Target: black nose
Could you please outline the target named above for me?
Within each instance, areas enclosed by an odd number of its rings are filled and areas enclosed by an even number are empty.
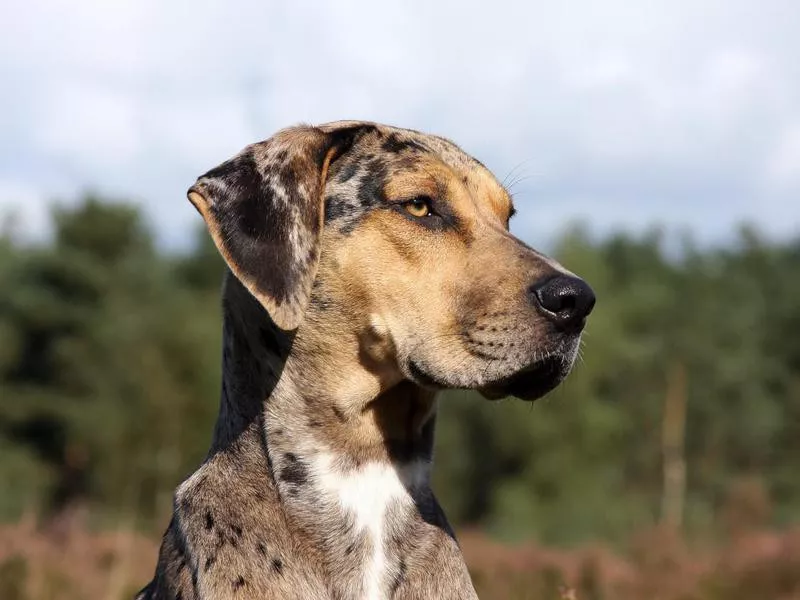
[[[571,276],[557,276],[535,283],[530,289],[532,298],[547,318],[559,326],[567,329],[582,327],[585,319],[591,312],[595,304],[595,295],[591,287],[584,280]]]

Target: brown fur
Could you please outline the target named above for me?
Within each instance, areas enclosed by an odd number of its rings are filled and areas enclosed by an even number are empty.
[[[174,516],[165,535],[155,578],[139,595],[139,599],[354,598],[475,598],[456,540],[428,484],[438,388],[477,388],[489,398],[512,394],[533,400],[559,383],[572,366],[582,326],[566,331],[553,327],[531,301],[531,284],[567,272],[508,233],[512,199],[486,168],[445,139],[370,123],[341,122],[317,127],[294,127],[248,149],[200,178],[189,194],[230,268],[223,293],[224,328],[223,379],[220,413],[208,459],[176,492]],[[421,197],[435,209],[431,216],[413,217],[407,203]],[[386,505],[359,504],[361,493]]]

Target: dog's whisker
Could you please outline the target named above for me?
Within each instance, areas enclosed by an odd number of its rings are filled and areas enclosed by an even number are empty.
[[[509,185],[508,190],[510,194],[517,192],[513,189],[519,184],[532,179],[533,175],[526,175],[528,176],[523,176],[516,179]]]
[[[521,161],[514,166],[503,179],[501,183],[501,187],[507,187],[506,183],[510,178],[514,176],[515,171],[525,166],[526,164],[531,162],[535,158],[531,157]]]

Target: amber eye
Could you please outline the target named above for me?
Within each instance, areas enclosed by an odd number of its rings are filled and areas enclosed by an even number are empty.
[[[431,206],[431,202],[429,198],[423,197],[418,197],[403,204],[404,209],[411,215],[418,218],[426,217],[432,215]]]

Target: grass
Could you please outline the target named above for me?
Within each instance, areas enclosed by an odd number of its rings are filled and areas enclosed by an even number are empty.
[[[512,547],[493,542],[478,531],[462,531],[459,538],[480,598],[490,600],[800,600],[800,528],[779,533],[759,531],[739,534],[722,547],[691,548],[679,537],[659,529],[639,533],[622,556],[597,543],[566,551],[542,547],[532,543]],[[0,600],[118,600],[130,597],[152,577],[159,540],[126,531],[92,532],[71,522],[45,528],[29,518],[17,524],[0,527]]]

